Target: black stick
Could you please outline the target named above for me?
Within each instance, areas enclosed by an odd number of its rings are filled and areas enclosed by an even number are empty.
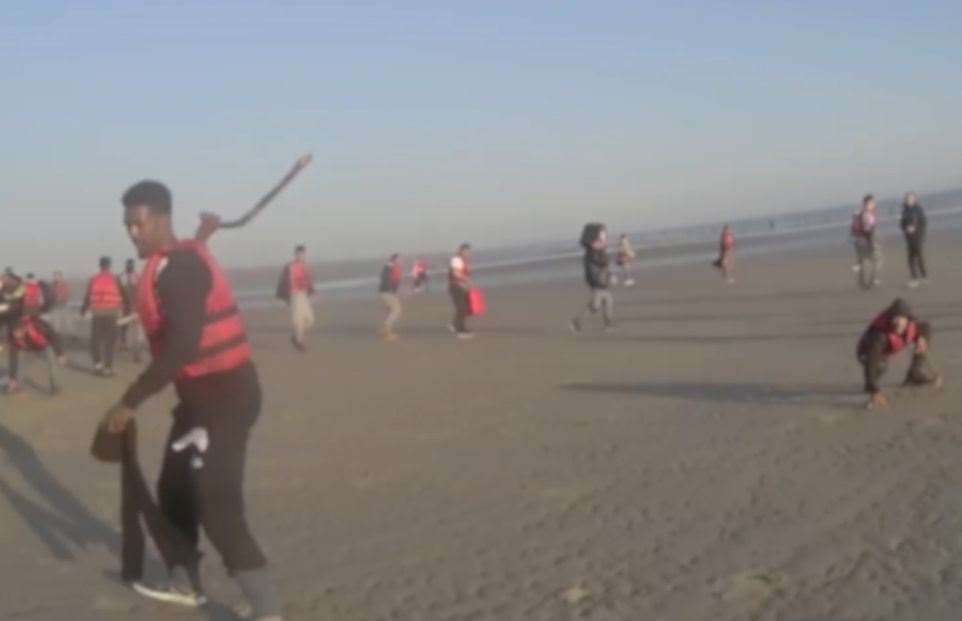
[[[269,204],[312,160],[312,156],[309,153],[300,157],[284,177],[253,206],[239,218],[229,221],[221,221],[218,228],[238,228],[244,226]]]

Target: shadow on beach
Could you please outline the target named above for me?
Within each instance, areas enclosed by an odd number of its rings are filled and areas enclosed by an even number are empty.
[[[762,383],[744,383],[664,381],[630,383],[620,382],[592,382],[570,383],[562,385],[562,389],[577,392],[617,394],[660,397],[721,403],[783,405],[813,404],[846,407],[855,402],[858,394],[849,387],[834,385],[808,385],[783,387]]]

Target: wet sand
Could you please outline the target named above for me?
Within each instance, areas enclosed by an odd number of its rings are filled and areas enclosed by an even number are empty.
[[[901,240],[887,241],[883,288],[865,293],[855,289],[848,247],[751,258],[737,263],[739,282],[726,287],[708,265],[640,270],[636,288],[615,290],[620,332],[608,335],[589,322],[583,335],[569,334],[566,321],[587,298],[580,282],[490,290],[488,316],[476,322],[478,339],[461,343],[446,332],[450,303],[442,293],[407,298],[399,343],[380,343],[373,335],[381,310],[377,300],[319,304],[319,327],[307,356],[290,349],[284,310],[259,312],[248,317],[267,400],[251,445],[247,487],[250,521],[271,558],[288,618],[348,620],[575,619],[716,620],[957,619],[961,608],[962,457],[959,378],[962,373],[962,245],[958,234],[933,234],[929,247],[933,285],[909,293]],[[126,360],[113,381],[67,371],[64,396],[51,398],[33,391],[0,402],[0,617],[15,619],[235,619],[228,609],[239,596],[209,545],[203,571],[214,604],[202,611],[173,609],[145,601],[118,583],[118,472],[87,457],[90,437],[97,421],[138,369]],[[896,295],[906,295],[934,326],[934,357],[949,379],[943,392],[898,391],[889,411],[865,412],[853,345],[864,323]],[[169,390],[139,412],[144,470],[155,479],[173,398]],[[894,389],[909,361],[904,354],[884,378]]]

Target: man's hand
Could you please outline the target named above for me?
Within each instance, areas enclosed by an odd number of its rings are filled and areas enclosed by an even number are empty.
[[[921,336],[916,340],[915,351],[916,354],[924,354],[927,352],[928,346],[926,338]]]
[[[102,420],[102,424],[109,433],[120,433],[124,431],[127,423],[135,414],[136,411],[120,403],[119,403],[109,409]]]
[[[219,215],[208,212],[204,212],[200,214],[200,223],[194,237],[196,241],[206,242],[220,226],[221,218]]]
[[[888,400],[886,396],[880,391],[872,394],[867,405],[867,409],[879,409],[884,408],[888,406]]]

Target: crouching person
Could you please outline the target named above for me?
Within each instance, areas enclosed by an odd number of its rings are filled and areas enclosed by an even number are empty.
[[[916,319],[908,304],[903,300],[898,298],[873,320],[860,338],[857,349],[857,356],[864,369],[865,390],[870,396],[867,405],[869,409],[888,406],[888,401],[878,383],[887,368],[888,359],[910,345],[914,346],[913,359],[903,385],[928,385],[941,386],[942,376],[931,365],[928,354],[931,337],[931,328],[929,323]]]
[[[9,371],[10,377],[7,387],[8,392],[17,392],[20,387],[19,377],[20,357],[20,352],[35,352],[44,357],[48,368],[49,388],[51,394],[56,394],[60,391],[57,367],[66,363],[60,340],[57,334],[50,325],[38,317],[29,315],[24,315],[11,326],[9,337]]]

